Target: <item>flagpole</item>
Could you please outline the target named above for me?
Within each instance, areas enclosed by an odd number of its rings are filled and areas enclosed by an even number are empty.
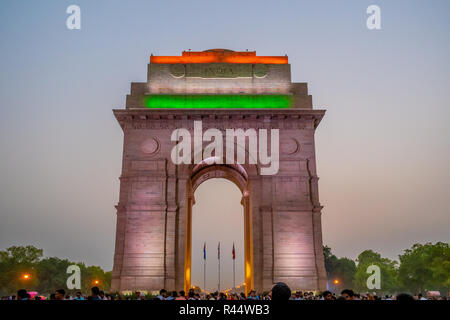
[[[218,291],[220,294],[220,243],[219,241],[218,250]]]
[[[234,290],[236,288],[235,283],[235,261],[233,258],[233,286]]]
[[[206,293],[206,240],[204,243],[203,253],[204,267],[204,284],[203,289]]]
[[[235,282],[235,250],[234,241],[233,243],[232,255],[233,261],[233,288],[236,289]]]

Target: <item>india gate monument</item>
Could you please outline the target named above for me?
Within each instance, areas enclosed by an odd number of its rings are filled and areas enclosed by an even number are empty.
[[[132,83],[125,109],[114,109],[114,114],[124,133],[122,169],[118,204],[114,264],[112,275],[112,290],[188,290],[191,286],[192,209],[195,204],[195,190],[203,182],[214,177],[231,180],[241,190],[244,227],[244,269],[246,290],[269,291],[276,282],[284,282],[293,290],[326,290],[326,276],[322,246],[321,213],[322,207],[319,201],[314,135],[326,110],[313,109],[312,98],[308,93],[307,83],[292,83],[288,56],[257,56],[255,51],[238,52],[224,49],[213,49],[204,51],[185,51],[179,56],[151,56],[146,83]],[[181,142],[192,144],[192,150],[174,148]],[[216,144],[214,149],[209,148],[213,140]],[[266,160],[271,155],[271,164]]]

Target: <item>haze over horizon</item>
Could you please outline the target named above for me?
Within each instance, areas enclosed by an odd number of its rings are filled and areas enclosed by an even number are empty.
[[[114,206],[118,203],[123,134],[111,110],[124,108],[131,82],[145,81],[150,54],[161,55],[180,55],[183,50],[204,50],[214,48],[226,48],[236,50],[256,50],[257,55],[289,55],[293,82],[307,82],[315,108],[328,110],[316,132],[316,149],[324,242],[338,256],[354,258],[365,249],[373,249],[392,260],[415,243],[450,241],[450,169],[450,135],[448,121],[450,114],[450,43],[448,39],[450,3],[446,1],[423,2],[419,1],[285,1],[277,2],[245,1],[133,1],[133,6],[122,1],[76,1],[82,12],[82,30],[68,30],[65,24],[67,7],[74,1],[2,1],[0,16],[0,35],[3,43],[0,52],[0,151],[0,251],[12,245],[33,245],[44,249],[45,256],[57,256],[112,270],[116,214]],[[231,217],[224,217],[224,201],[215,212],[229,223],[211,223],[194,240],[193,254],[201,254],[204,240],[222,232],[226,260],[231,258],[231,243],[235,240],[238,253],[243,251],[243,234],[236,220],[240,205],[231,186],[220,180],[211,180],[198,188],[194,211],[205,218],[220,201],[229,197]],[[373,3],[381,7],[382,30],[371,31],[366,28],[366,8]],[[202,260],[198,258],[194,277],[202,279]],[[207,280],[213,288],[217,276],[212,266]],[[229,260],[226,266],[224,288],[230,284]],[[211,255],[216,254],[216,245],[210,245]]]

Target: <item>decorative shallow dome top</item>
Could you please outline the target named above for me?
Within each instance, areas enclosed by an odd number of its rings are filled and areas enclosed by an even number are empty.
[[[205,52],[214,52],[218,53],[235,52],[234,50],[219,48],[216,48],[214,49],[210,49],[202,51]]]

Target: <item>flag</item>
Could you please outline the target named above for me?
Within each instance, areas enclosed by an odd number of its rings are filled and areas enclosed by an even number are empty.
[[[220,241],[218,244],[218,259],[220,259]]]
[[[206,242],[204,243],[203,254],[203,259],[206,260]]]
[[[232,255],[233,260],[235,260],[235,248],[234,243],[233,241]]]

